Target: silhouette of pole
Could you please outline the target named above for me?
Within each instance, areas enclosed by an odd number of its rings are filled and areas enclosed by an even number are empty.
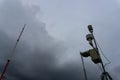
[[[94,33],[92,33],[95,45],[96,49],[96,51],[99,55],[101,63],[103,69],[103,73],[107,73],[106,72],[103,62],[99,53],[99,50],[97,46],[96,40],[93,34]],[[106,80],[108,80],[107,76],[105,75]]]
[[[1,75],[0,80],[2,80],[6,71],[7,68],[9,64],[10,60],[7,60],[7,62],[5,66]]]
[[[87,75],[84,62],[83,58],[80,52],[82,63],[83,67],[84,75],[85,80],[89,80],[87,78]]]
[[[23,25],[25,26],[21,29],[23,30],[21,31],[16,43],[12,51],[12,58],[14,54],[18,43],[24,30],[26,26],[26,24]],[[0,80],[2,80],[6,71],[11,60],[9,58],[6,63],[4,68],[3,69],[1,76],[0,75]]]
[[[100,55],[99,51],[95,37],[94,37],[92,25],[88,25],[88,28],[93,37],[93,39],[95,46],[97,54],[98,53],[101,63],[100,61],[103,71],[102,75],[103,77],[102,80],[105,80],[103,78],[105,77],[106,80],[107,80],[111,79],[109,80],[112,80],[111,76],[107,73],[109,72],[106,72],[102,59]],[[109,78],[109,79],[108,79],[108,78]]]

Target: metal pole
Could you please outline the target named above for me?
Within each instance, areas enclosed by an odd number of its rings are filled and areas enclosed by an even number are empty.
[[[90,32],[93,38],[94,43],[95,47],[91,46],[94,48],[95,48],[96,52],[99,56],[100,62],[102,66],[103,73],[102,74],[101,79],[104,80],[104,76],[106,80],[110,80],[108,79],[112,80],[111,76],[107,73],[109,72],[106,72],[102,59],[100,55],[99,51],[95,37],[94,37],[92,25],[88,25],[88,29]]]
[[[99,55],[101,62],[102,67],[103,69],[103,73],[106,73],[106,71],[102,60],[100,55],[99,50],[97,45],[96,40],[94,36],[93,31],[92,33],[93,37],[96,49],[96,51]],[[105,75],[106,80],[108,80],[107,76]]]
[[[26,25],[25,23],[22,29],[16,42],[14,47],[13,48],[11,58],[13,57],[17,46],[21,37],[24,30],[26,26]]]
[[[2,80],[6,71],[9,64],[10,60],[7,60],[7,62],[4,68],[0,77],[0,80]]]
[[[19,41],[22,34],[25,28],[26,24],[23,25],[25,26],[21,29],[23,30],[21,31],[16,43],[13,49],[12,54],[12,58],[15,52],[15,50]],[[7,69],[10,62],[10,59],[8,59],[6,64],[4,68],[0,77],[0,80],[2,80]]]
[[[82,55],[81,56],[82,63],[83,67],[84,75],[85,80],[89,80],[87,78],[87,75],[84,62]]]

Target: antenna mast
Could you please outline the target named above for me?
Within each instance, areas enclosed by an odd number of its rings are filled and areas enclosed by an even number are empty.
[[[12,54],[11,58],[13,57],[17,46],[21,37],[24,30],[26,26],[26,24],[24,24],[24,25],[17,40],[14,47],[13,46]],[[0,80],[2,80],[6,71],[11,60],[11,59],[8,59],[6,63],[4,68],[3,69],[2,73],[0,77]]]
[[[88,34],[86,35],[86,40],[87,40],[93,49],[90,49],[91,50],[85,51],[85,52],[80,52],[80,54],[82,57],[89,57],[90,55],[91,59],[95,64],[99,64],[100,62],[101,66],[102,66],[102,70],[103,72],[102,71],[101,80],[112,80],[112,77],[109,74],[108,72],[106,72],[104,64],[103,64],[102,58],[101,59],[100,52],[99,52],[98,46],[95,38],[93,33],[93,28],[92,28],[92,25],[88,25],[88,30],[89,30],[90,34]],[[94,44],[93,44],[94,41]],[[86,75],[86,74],[85,74]],[[86,77],[86,76],[85,77]],[[85,79],[86,79],[86,78]]]

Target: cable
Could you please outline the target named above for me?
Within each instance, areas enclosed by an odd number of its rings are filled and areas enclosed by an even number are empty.
[[[97,65],[101,72],[103,72],[103,70],[99,64],[97,64]]]
[[[108,72],[103,72],[101,76],[101,80],[104,80],[105,77],[110,80],[112,80],[112,78],[109,74]],[[106,57],[101,48],[99,44],[98,45],[98,41],[97,43],[98,47],[100,50],[103,56],[103,57],[109,62],[105,64],[104,67],[109,64],[111,63],[109,59]]]
[[[109,62],[104,65],[105,66],[112,63],[111,62],[108,58],[107,58],[103,52],[103,51],[99,44],[98,45],[98,41],[97,44],[103,56],[103,57]]]

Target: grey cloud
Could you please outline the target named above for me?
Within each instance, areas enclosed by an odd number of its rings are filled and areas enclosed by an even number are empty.
[[[0,73],[3,68],[5,64],[7,59],[8,59],[13,46],[20,31],[22,25],[25,23],[27,24],[27,29],[26,27],[25,31],[22,36],[13,59],[10,63],[10,64],[5,75],[7,80],[83,80],[83,72],[80,63],[77,63],[69,62],[60,66],[59,65],[59,60],[64,53],[66,48],[61,44],[63,43],[58,42],[50,36],[48,32],[46,31],[45,24],[41,22],[38,22],[37,18],[36,20],[36,14],[39,13],[39,9],[35,7],[29,8],[29,7],[22,4],[20,0],[4,0],[0,8],[0,27],[1,31],[0,32],[0,65],[1,63],[0,69]],[[92,70],[91,69],[89,70],[88,68],[89,77],[91,80],[95,80],[97,79],[95,75],[96,72],[91,74]],[[35,9],[35,11],[31,11]]]

